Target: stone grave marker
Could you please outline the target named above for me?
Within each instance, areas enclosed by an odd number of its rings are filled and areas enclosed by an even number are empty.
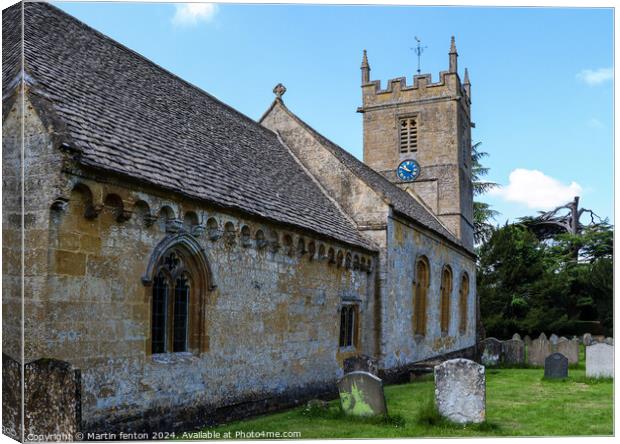
[[[577,364],[579,359],[579,344],[577,340],[569,340],[565,338],[561,338],[557,344],[557,352],[563,354],[568,360],[569,364]]]
[[[560,353],[555,352],[547,356],[544,362],[544,377],[548,379],[559,379],[568,377],[568,360],[565,356]]]
[[[338,385],[341,406],[345,414],[355,416],[374,416],[387,414],[387,408],[383,388],[383,383],[381,379],[370,373],[362,371],[355,371],[345,375],[339,382]]]
[[[536,366],[543,366],[545,361],[546,357],[551,354],[551,344],[547,339],[544,333],[541,333],[538,339],[533,340],[531,344],[528,348],[528,364]]]
[[[614,377],[614,347],[615,346],[603,343],[598,343],[586,347],[586,377],[596,378],[607,377]]]
[[[513,335],[511,339],[514,340],[521,340],[521,338],[519,334],[517,333],[513,334]]]
[[[523,341],[515,339],[510,339],[512,340],[503,341],[502,346],[502,359],[503,363],[511,365],[518,364],[523,364],[525,361],[525,346]]]
[[[482,364],[486,366],[497,366],[500,362],[501,355],[502,351],[502,342],[494,338],[487,338],[479,343],[479,353],[480,359]]]
[[[604,342],[609,345],[614,345],[614,339],[611,337],[607,337]]]
[[[553,334],[549,337],[549,341],[551,344],[553,346],[557,344],[559,339],[557,335]]]
[[[587,346],[591,345],[592,341],[592,336],[590,333],[586,333],[583,335],[582,342],[585,345],[583,346]]]
[[[485,367],[470,360],[458,358],[446,361],[434,368],[436,406],[440,415],[451,421],[462,424],[467,423],[482,423],[485,419],[486,386],[485,379]]]

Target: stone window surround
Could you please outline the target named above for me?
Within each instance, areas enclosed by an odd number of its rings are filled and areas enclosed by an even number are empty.
[[[412,326],[414,335],[414,339],[419,340],[425,337],[427,328],[428,291],[430,287],[430,283],[431,271],[429,259],[424,255],[419,255],[414,262],[414,276],[412,281],[413,299],[413,313]],[[426,283],[425,289],[422,289],[419,276],[418,275],[418,268],[421,263],[425,265]]]
[[[449,333],[451,316],[450,315],[450,311],[452,295],[454,289],[453,280],[453,274],[451,266],[446,264],[442,267],[440,291],[440,328],[442,336],[447,336]]]
[[[360,308],[360,304],[361,300],[358,298],[349,297],[351,298],[343,298],[341,305],[338,310],[339,316],[339,327],[338,349],[340,353],[355,352],[360,346],[361,329],[360,318],[361,311]],[[353,325],[351,329],[351,345],[341,345],[340,338],[340,334],[342,327],[342,312],[345,307],[351,309],[353,313]]]

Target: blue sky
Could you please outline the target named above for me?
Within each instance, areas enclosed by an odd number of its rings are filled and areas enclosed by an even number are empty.
[[[280,81],[289,89],[283,99],[290,108],[315,128],[362,159],[362,121],[356,109],[360,104],[360,66],[362,50],[367,48],[372,79],[386,80],[407,75],[409,83],[415,71],[414,36],[420,36],[427,47],[422,57],[422,73],[430,72],[437,80],[439,71],[447,69],[450,36],[455,34],[459,57],[459,71],[468,66],[472,85],[473,141],[483,141],[482,148],[491,155],[483,162],[491,169],[489,179],[505,186],[499,192],[482,197],[501,213],[498,223],[563,203],[579,193],[584,206],[613,221],[613,11],[608,8],[520,8],[282,5],[245,5],[225,4],[189,7],[177,4],[101,3],[55,3],[59,7],[257,120],[273,100],[272,88]]]

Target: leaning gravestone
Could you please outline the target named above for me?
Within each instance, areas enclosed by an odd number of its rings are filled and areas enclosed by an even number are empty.
[[[557,344],[557,352],[563,354],[568,360],[569,364],[577,364],[579,359],[579,344],[577,340],[569,340],[565,338],[561,338]]]
[[[532,341],[531,345],[528,349],[528,364],[536,366],[540,366],[544,365],[545,359],[547,356],[551,354],[551,345],[547,339],[544,333],[540,333],[540,337]]]
[[[500,361],[502,350],[502,342],[494,338],[487,338],[479,343],[479,352],[481,363],[486,366],[497,366]]]
[[[387,415],[387,410],[383,387],[383,383],[381,379],[370,373],[361,371],[356,371],[347,374],[339,381],[338,386],[341,406],[345,414],[355,416],[366,416]]]
[[[502,342],[502,358],[503,363],[511,365],[518,364],[523,364],[525,361],[525,349],[524,342],[520,340],[513,339]]]
[[[547,379],[559,379],[568,377],[568,360],[565,356],[557,352],[550,355],[545,359],[544,370],[544,377]]]
[[[459,358],[446,361],[434,368],[436,406],[440,415],[455,423],[482,423],[485,419],[485,402],[486,398],[485,367],[473,361]]]
[[[519,334],[518,333],[515,333],[514,335],[513,333],[512,340],[521,340],[521,338]]]
[[[607,377],[614,377],[614,346],[602,343],[598,343],[590,346],[586,347],[586,377],[596,378]]]
[[[592,341],[592,336],[590,333],[586,333],[583,335],[582,342],[585,345],[583,346],[587,346],[591,345]]]

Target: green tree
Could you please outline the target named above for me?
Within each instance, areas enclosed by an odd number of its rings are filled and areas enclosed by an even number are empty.
[[[600,224],[585,226],[579,235],[563,233],[552,239],[541,240],[523,224],[507,224],[492,230],[490,237],[479,249],[479,264],[477,278],[482,320],[488,336],[506,338],[516,331],[522,334],[538,335],[542,331],[560,334],[577,334],[594,326],[593,321],[600,322],[604,333],[611,334],[613,326],[613,227],[605,222]],[[579,260],[574,259],[574,249],[577,244],[579,251]]]
[[[473,205],[474,231],[474,238],[476,245],[488,239],[493,229],[493,226],[490,221],[496,217],[499,213],[491,208],[489,204],[480,201],[474,200]],[[472,145],[472,175],[473,193],[474,197],[484,194],[499,185],[493,182],[485,181],[482,179],[489,173],[489,168],[483,166],[481,160],[489,154],[479,149],[482,142],[478,142]]]

